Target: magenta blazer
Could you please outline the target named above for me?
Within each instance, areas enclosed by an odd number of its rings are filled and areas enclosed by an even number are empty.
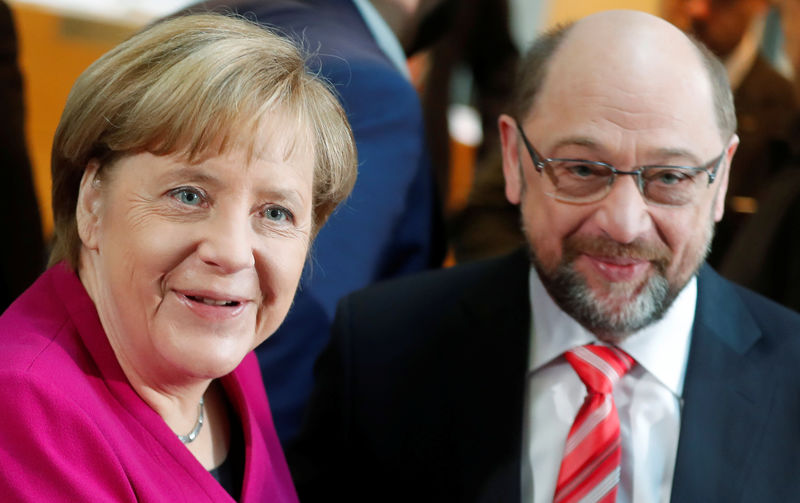
[[[232,498],[182,444],[158,414],[137,395],[125,377],[106,338],[93,303],[76,275],[61,263],[47,270],[0,318],[0,405],[3,411],[0,421],[0,501],[184,502],[231,502]],[[242,421],[246,458],[241,502],[297,502],[295,491],[275,432],[257,361],[251,352],[232,373],[220,379]]]

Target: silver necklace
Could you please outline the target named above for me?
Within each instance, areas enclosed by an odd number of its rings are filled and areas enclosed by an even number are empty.
[[[203,425],[204,421],[204,399],[201,397],[198,407],[198,414],[196,422],[192,430],[188,434],[184,435],[177,435],[179,439],[182,443],[187,444],[193,442],[197,437]]]

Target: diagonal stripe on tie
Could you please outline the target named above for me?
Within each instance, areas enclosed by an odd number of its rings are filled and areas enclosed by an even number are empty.
[[[621,455],[619,417],[612,397],[613,385],[632,367],[633,359],[618,348],[594,345],[575,348],[565,353],[565,357],[587,388],[587,397],[577,415],[568,436],[560,469],[554,499],[556,503],[601,502],[615,502],[619,479]]]

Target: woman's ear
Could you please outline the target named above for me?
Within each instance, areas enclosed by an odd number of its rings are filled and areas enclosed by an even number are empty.
[[[92,158],[87,164],[80,183],[76,212],[76,220],[79,237],[86,248],[94,250],[98,249],[98,235],[102,214],[102,193],[101,180],[99,176],[100,162]]]

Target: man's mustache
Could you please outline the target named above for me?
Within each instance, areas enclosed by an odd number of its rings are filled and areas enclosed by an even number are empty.
[[[639,238],[629,243],[620,243],[606,237],[598,236],[586,236],[570,235],[563,242],[563,258],[562,263],[570,263],[580,255],[585,254],[599,257],[618,258],[626,258],[650,261],[661,271],[665,270],[673,257],[671,250],[663,243],[659,242],[651,243]]]

